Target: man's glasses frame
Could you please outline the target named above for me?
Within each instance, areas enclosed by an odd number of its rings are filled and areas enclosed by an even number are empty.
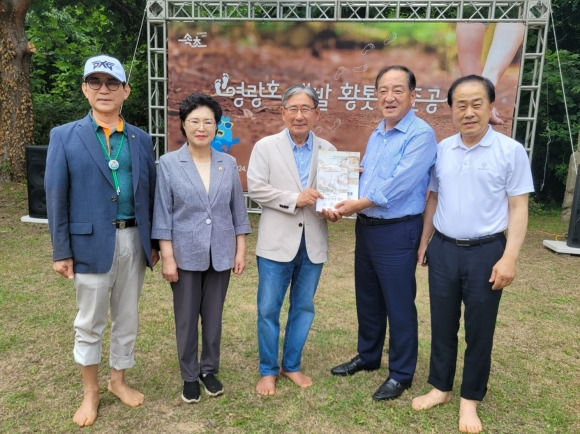
[[[118,90],[123,83],[121,81],[113,79],[109,79],[105,81],[102,81],[97,78],[86,78],[85,82],[89,88],[96,91],[100,90],[103,84],[106,86],[109,91],[114,91]]]
[[[290,106],[288,107],[284,107],[284,109],[288,112],[293,115],[297,115],[300,111],[303,115],[307,115],[316,110],[317,107],[303,106],[300,107],[296,106]]]

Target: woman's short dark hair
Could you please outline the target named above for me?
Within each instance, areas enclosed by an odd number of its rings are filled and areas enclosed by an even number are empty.
[[[192,93],[185,98],[181,103],[179,107],[180,129],[184,137],[186,137],[186,135],[183,124],[189,114],[194,110],[200,107],[207,107],[211,109],[214,114],[214,118],[216,123],[216,128],[222,116],[222,110],[218,101],[206,94],[202,93]]]
[[[416,79],[414,73],[406,67],[402,65],[391,65],[381,69],[377,75],[375,82],[375,90],[378,90],[379,81],[385,73],[391,70],[396,70],[405,72],[407,77],[407,82],[410,92],[414,91],[416,87]]]
[[[464,83],[470,82],[474,82],[481,83],[484,87],[486,91],[488,98],[490,104],[495,101],[495,89],[493,83],[488,79],[484,77],[476,75],[469,75],[457,79],[453,82],[448,91],[447,100],[449,106],[452,107],[453,101],[453,95],[455,91],[456,87]]]

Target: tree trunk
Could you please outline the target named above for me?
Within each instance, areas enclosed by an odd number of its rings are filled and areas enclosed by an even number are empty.
[[[25,146],[33,145],[33,110],[30,86],[30,62],[34,47],[27,39],[24,26],[26,14],[30,4],[30,0],[0,0],[0,176],[12,180],[20,180],[26,176],[25,161]]]

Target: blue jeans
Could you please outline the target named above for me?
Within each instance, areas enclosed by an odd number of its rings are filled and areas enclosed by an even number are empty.
[[[299,249],[295,258],[289,262],[277,262],[257,256],[257,262],[259,277],[257,300],[258,308],[258,320],[257,325],[259,353],[259,371],[261,376],[278,375],[280,368],[278,361],[278,354],[280,330],[280,312],[289,284],[290,288],[289,300],[290,304],[283,348],[282,361],[282,369],[287,372],[300,372],[301,356],[315,313],[313,300],[322,270],[323,264],[315,264],[309,260],[303,238]]]

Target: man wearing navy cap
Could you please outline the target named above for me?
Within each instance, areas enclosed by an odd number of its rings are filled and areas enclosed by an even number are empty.
[[[156,176],[153,148],[150,136],[139,128],[126,123],[120,115],[120,108],[131,92],[123,68],[118,59],[100,54],[85,61],[82,90],[92,109],[85,118],[55,128],[51,131],[45,175],[45,185],[49,226],[53,249],[53,269],[65,278],[74,279],[78,312],[74,324],[75,334],[74,359],[80,365],[84,386],[84,399],[72,420],[79,426],[92,425],[96,419],[99,401],[98,366],[101,360],[102,338],[107,323],[109,307],[111,312],[110,379],[107,389],[129,406],[136,407],[143,403],[144,395],[128,386],[124,377],[125,370],[135,365],[134,348],[138,326],[138,303],[147,265],[152,268],[158,262],[158,250],[151,242],[151,223]]]

